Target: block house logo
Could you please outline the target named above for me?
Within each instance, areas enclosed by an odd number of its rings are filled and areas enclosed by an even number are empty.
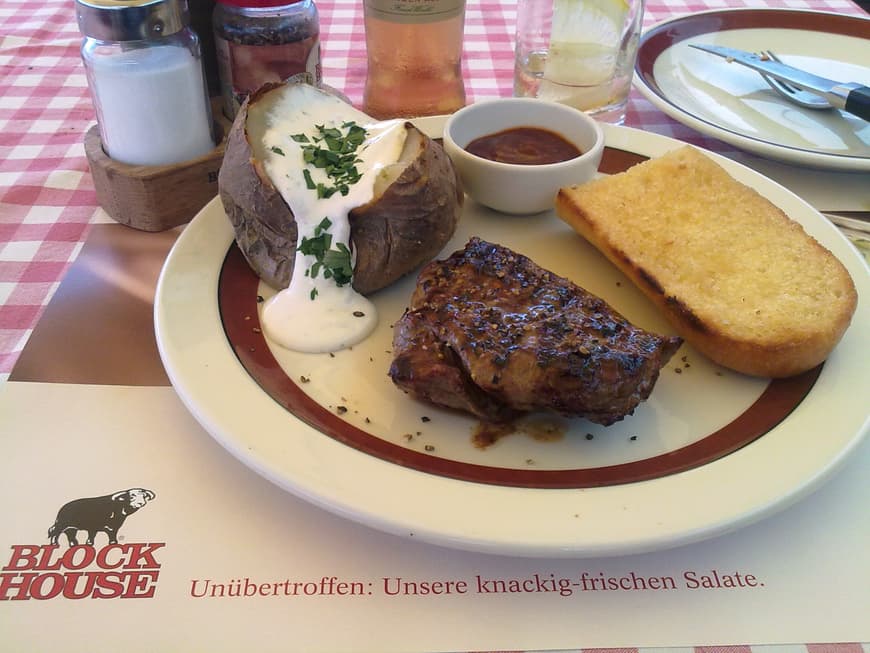
[[[154,597],[161,564],[157,554],[166,543],[119,542],[119,531],[129,516],[141,509],[156,496],[153,491],[142,488],[131,488],[103,496],[75,499],[62,505],[48,531],[48,544],[12,544],[9,560],[0,570],[0,601],[16,600],[146,598]],[[80,532],[87,534],[85,544],[79,542]],[[61,539],[62,534],[66,540],[65,545]]]

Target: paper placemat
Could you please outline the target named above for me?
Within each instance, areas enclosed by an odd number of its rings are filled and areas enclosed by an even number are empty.
[[[286,493],[241,465],[203,432],[169,388],[26,383],[10,382],[0,391],[1,436],[6,444],[0,498],[0,631],[9,650],[92,650],[96,640],[122,642],[124,651],[378,651],[382,652],[556,649],[583,647],[670,646],[870,640],[866,608],[870,597],[870,518],[867,511],[870,443],[864,444],[840,474],[803,502],[763,522],[705,543],[649,554],[617,558],[558,560],[512,558],[455,551],[385,534],[334,516]],[[69,547],[62,533],[58,548],[49,547],[49,528],[91,518],[94,528],[105,526],[113,509],[108,496],[118,493],[114,508],[143,502],[115,531],[118,544],[110,545],[105,531],[95,532],[94,546]],[[61,509],[67,502],[95,497],[87,502]]]

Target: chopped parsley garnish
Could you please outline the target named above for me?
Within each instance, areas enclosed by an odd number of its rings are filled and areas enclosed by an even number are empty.
[[[285,156],[285,154],[281,148],[276,146],[271,146],[270,148],[272,152],[273,152],[281,156]]]
[[[356,151],[364,141],[367,134],[364,128],[351,121],[343,123],[339,128],[327,128],[322,125],[315,125],[318,134],[310,138],[305,134],[290,135],[293,141],[302,144],[303,159],[309,165],[323,170],[332,184],[314,183],[307,169],[303,171],[307,188],[315,190],[320,199],[328,198],[337,192],[345,197],[349,192],[349,187],[360,180],[361,176],[356,166],[361,160],[356,155]]]
[[[358,182],[362,176],[355,165],[363,161],[355,155],[367,136],[366,130],[353,121],[347,121],[336,127],[327,128],[323,125],[315,125],[318,134],[312,136],[302,133],[289,135],[293,141],[300,144],[305,165],[302,172],[306,188],[316,192],[318,199],[326,199],[339,192],[342,196],[348,195],[350,186]],[[322,274],[324,279],[332,279],[338,287],[351,283],[353,273],[351,252],[345,243],[339,242],[333,247],[333,238],[329,231],[332,222],[325,217],[315,229],[312,237],[302,237],[298,250],[302,255],[314,257],[314,263],[305,271],[305,275],[313,279]],[[311,167],[323,170],[329,182],[315,182],[311,173]],[[313,289],[309,295],[313,301],[317,295],[317,290]],[[272,149],[277,153],[282,154],[276,147]]]
[[[315,278],[322,272],[324,279],[333,279],[337,286],[341,287],[351,282],[353,273],[350,250],[343,242],[336,243],[336,247],[332,249],[332,236],[328,230],[332,223],[326,216],[315,228],[313,238],[303,237],[299,246],[299,250],[303,255],[315,257],[315,261],[305,274],[311,278]],[[310,295],[312,300],[316,298],[317,292],[314,288]]]

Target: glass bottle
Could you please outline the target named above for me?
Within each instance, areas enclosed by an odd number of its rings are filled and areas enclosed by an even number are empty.
[[[299,0],[291,3],[286,0],[218,0],[213,15],[214,33],[223,99],[223,113],[232,120],[247,96],[265,83],[298,82],[319,85],[321,81],[321,69],[318,10],[312,0]]]
[[[466,97],[461,67],[465,9],[465,0],[429,0],[424,3],[414,0],[364,0],[365,24],[368,68],[362,110],[378,119],[448,114],[465,105]]]
[[[213,125],[198,39],[188,25],[187,4],[182,0],[76,0],[77,19],[83,38],[81,53],[97,117],[103,149],[110,158],[126,164],[154,166],[178,163],[197,158],[210,152],[215,146]]]

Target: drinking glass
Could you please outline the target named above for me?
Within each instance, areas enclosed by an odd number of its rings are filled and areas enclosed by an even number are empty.
[[[643,18],[644,0],[518,0],[514,82],[514,95],[520,97],[535,97],[559,102],[574,106],[602,121],[621,124],[624,119]]]

